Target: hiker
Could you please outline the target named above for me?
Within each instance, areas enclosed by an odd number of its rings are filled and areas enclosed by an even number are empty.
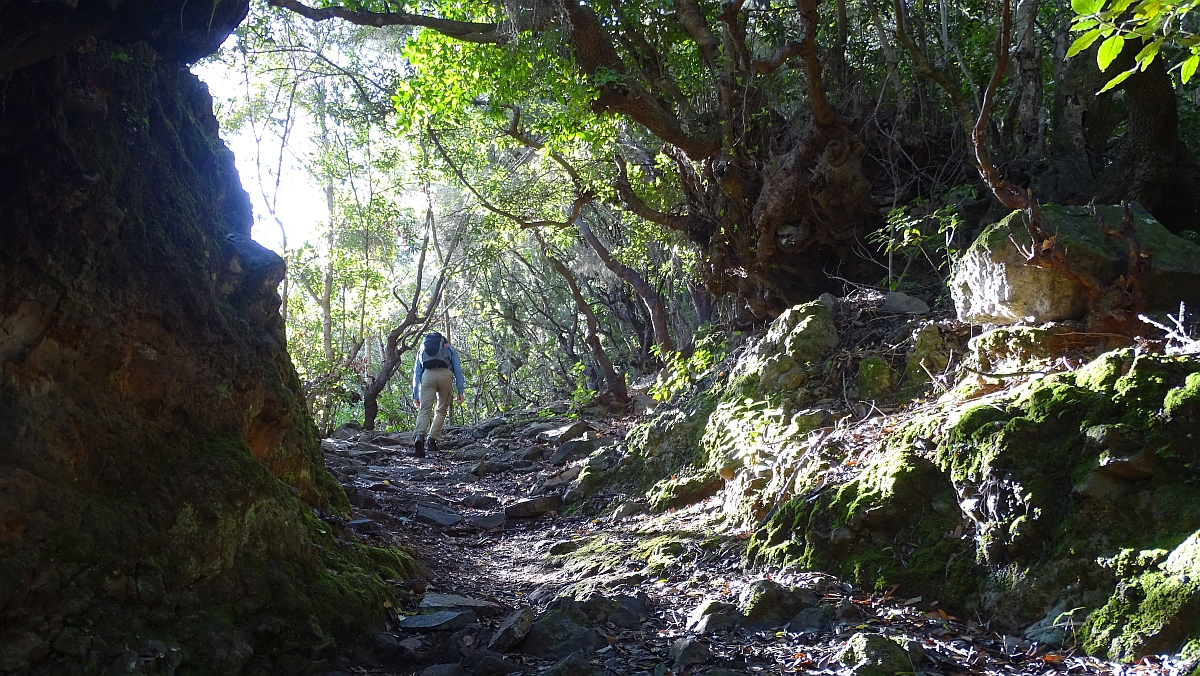
[[[452,388],[456,387],[458,394],[457,401],[461,404],[464,399],[465,382],[463,377],[458,353],[440,333],[435,332],[426,336],[415,361],[413,384],[413,400],[419,411],[414,432],[414,457],[424,457],[426,449],[435,451],[450,403]],[[437,401],[436,415],[433,414],[435,396]],[[429,432],[428,445],[425,437]]]

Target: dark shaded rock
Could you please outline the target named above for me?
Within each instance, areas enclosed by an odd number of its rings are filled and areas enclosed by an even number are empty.
[[[834,612],[834,617],[839,620],[846,622],[852,622],[860,620],[866,617],[866,615],[859,605],[854,603],[848,599],[843,599],[837,606]]]
[[[475,427],[476,430],[486,435],[507,422],[503,417],[495,417],[478,423]]]
[[[522,667],[505,659],[500,655],[486,651],[478,656],[473,660],[472,674],[476,676],[499,676],[520,671]]]
[[[606,643],[598,632],[587,627],[589,620],[574,601],[567,599],[561,599],[552,604],[546,611],[536,618],[521,645],[521,652],[546,659],[560,659],[576,651],[586,651],[602,647]]]
[[[447,511],[433,507],[422,505],[418,506],[416,516],[417,520],[439,526],[448,527],[458,524],[462,519],[460,515]]]
[[[481,477],[502,473],[511,470],[512,466],[508,463],[492,460],[481,460],[471,471],[472,474]]]
[[[353,520],[347,523],[347,527],[356,532],[364,534],[377,534],[381,532],[380,526],[373,519],[364,519]]]
[[[449,664],[438,664],[427,667],[419,673],[419,676],[464,676],[465,671],[461,664],[457,663],[451,663]]]
[[[350,504],[363,509],[379,509],[380,505],[370,491],[364,488],[350,486],[346,491]]]
[[[530,632],[535,616],[535,610],[530,607],[522,607],[510,613],[496,630],[491,639],[488,647],[495,650],[504,651],[516,645]]]
[[[541,676],[593,676],[595,669],[586,658],[584,652],[580,651],[572,653],[559,661],[543,672]]]
[[[789,621],[789,630],[797,632],[817,632],[824,631],[830,627],[830,621],[822,608],[815,607],[803,610]]]
[[[522,500],[506,506],[503,513],[510,518],[530,518],[556,512],[561,509],[563,503],[561,495],[549,495],[530,499]]]
[[[706,635],[717,632],[727,631],[735,626],[741,618],[737,606],[714,599],[709,599],[702,602],[688,616],[686,625],[687,629],[701,635]]]
[[[616,595],[609,597],[593,591],[577,606],[591,622],[600,625],[611,623],[621,628],[630,629],[637,628],[643,620],[650,616],[650,597],[643,592],[633,595]]]
[[[538,435],[538,439],[557,445],[560,445],[573,440],[577,439],[593,428],[590,424],[584,421],[578,421],[567,425],[546,431]]]
[[[567,441],[558,447],[548,461],[554,465],[560,465],[572,461],[586,458],[598,449],[613,444],[613,439],[606,437],[596,439]]]
[[[413,631],[456,631],[465,627],[476,621],[477,617],[472,610],[445,610],[432,613],[412,616],[402,618],[400,622],[400,628]]]
[[[372,655],[382,663],[387,663],[411,659],[413,654],[402,642],[400,638],[390,633],[381,632],[376,634],[373,641]]]
[[[672,661],[674,670],[680,672],[687,668],[695,665],[704,664],[712,660],[713,656],[708,645],[692,638],[685,637],[677,640],[671,646],[668,658]]]
[[[773,581],[764,579],[753,582],[743,593],[741,598],[742,612],[745,621],[752,624],[765,623],[778,623],[789,619],[805,608],[816,606],[821,597],[812,590],[801,588],[785,588]]]
[[[479,493],[474,493],[462,499],[462,506],[475,509],[489,509],[499,505],[499,500],[495,497],[490,495]]]
[[[481,515],[473,515],[468,517],[468,521],[475,526],[487,530],[503,527],[507,521],[506,515],[502,512],[497,512]]]
[[[429,592],[424,595],[419,606],[424,610],[462,610],[467,609],[471,610],[480,617],[491,617],[503,611],[503,607],[497,603],[485,600],[450,594],[444,594]]]

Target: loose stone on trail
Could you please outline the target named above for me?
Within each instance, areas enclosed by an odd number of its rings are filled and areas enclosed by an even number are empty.
[[[401,629],[427,632],[434,631],[453,631],[461,629],[475,622],[477,618],[476,613],[471,610],[444,610],[431,613],[404,617],[399,624]]]

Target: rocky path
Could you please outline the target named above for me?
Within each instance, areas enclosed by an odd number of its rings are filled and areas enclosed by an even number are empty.
[[[1182,673],[1180,664],[1166,657],[1120,666],[1056,648],[1072,629],[1067,620],[1022,637],[998,635],[977,618],[957,618],[920,598],[904,598],[901,589],[882,596],[861,593],[831,576],[742,569],[741,558],[747,534],[717,531],[705,503],[665,515],[649,515],[638,502],[609,494],[572,495],[573,481],[586,464],[602,471],[620,463],[620,443],[629,421],[582,424],[544,416],[518,424],[499,419],[448,432],[440,450],[424,458],[412,458],[408,437],[343,430],[323,443],[327,465],[347,490],[355,509],[351,521],[330,520],[345,529],[343,536],[416,548],[425,567],[423,580],[404,589],[407,600],[393,610],[388,632],[378,635],[373,649],[335,658],[327,675],[358,673],[434,676],[524,674],[551,676],[731,676],[756,674],[836,673],[860,676],[994,674],[1101,674]],[[587,516],[614,502],[621,506],[598,517]]]

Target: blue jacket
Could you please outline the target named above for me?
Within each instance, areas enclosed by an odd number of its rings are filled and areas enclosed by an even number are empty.
[[[456,349],[450,346],[449,350],[451,366],[455,379],[458,395],[463,396],[465,389],[465,380],[461,368],[459,355]],[[418,352],[415,361],[415,365],[413,381],[413,400],[419,399],[419,393],[422,376],[425,370],[420,358],[420,347],[418,347]]]

